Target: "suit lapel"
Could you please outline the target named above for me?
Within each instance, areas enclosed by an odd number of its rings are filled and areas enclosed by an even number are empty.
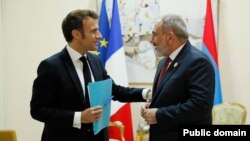
[[[183,60],[183,59],[190,48],[191,46],[190,42],[188,41],[185,46],[184,46],[180,52],[172,62],[169,67],[166,74],[163,79],[161,83],[159,85],[157,89],[156,86],[159,75],[160,71],[163,66],[164,63],[158,65],[161,65],[156,73],[156,76],[154,82],[154,86],[153,90],[154,94],[152,100],[151,104],[152,103],[154,103],[159,95],[159,93],[165,88],[163,87],[167,87],[167,84],[169,80],[176,70],[180,67]],[[165,60],[162,62],[165,62],[166,58]]]
[[[69,73],[71,80],[72,78],[73,83],[77,90],[77,91],[83,101],[84,99],[83,92],[80,81],[74,66],[72,61],[69,55],[67,50],[66,49],[65,47],[62,51],[63,61],[64,65],[65,63],[65,68],[66,68],[68,73]]]
[[[92,73],[95,80],[95,81],[99,81],[101,78],[101,76],[99,75],[101,75],[100,71],[101,72],[98,68],[97,64],[98,66],[98,64],[92,56],[88,53],[87,52],[87,57],[89,64],[91,68]]]
[[[152,103],[156,100],[159,95],[159,94],[163,89],[166,85],[166,84],[171,77],[177,69],[180,64],[179,62],[177,66],[175,66],[173,65],[177,63],[173,61],[170,65],[164,77],[157,88],[156,89],[156,85],[154,88],[156,90],[154,90],[155,92],[152,99],[153,99],[152,102]],[[157,83],[157,82],[158,81],[154,82]]]
[[[165,83],[167,83],[167,82],[173,74],[177,69],[178,67],[181,63],[180,62],[178,63],[177,61],[173,61],[170,65],[169,68],[168,68],[166,73],[158,87],[156,91],[156,92],[160,90],[161,90]],[[177,66],[174,64],[179,64]]]

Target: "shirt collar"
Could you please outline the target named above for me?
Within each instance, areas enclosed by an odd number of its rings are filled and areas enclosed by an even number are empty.
[[[184,43],[173,52],[169,55],[169,58],[173,61],[182,49],[186,43],[187,42]]]
[[[68,52],[70,57],[71,57],[72,61],[80,60],[79,59],[81,56],[82,58],[82,55],[68,45],[67,44],[66,48]],[[84,56],[86,57],[86,53]]]

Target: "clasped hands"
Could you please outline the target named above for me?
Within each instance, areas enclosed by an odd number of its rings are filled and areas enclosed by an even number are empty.
[[[149,108],[150,103],[148,103],[143,107],[141,109],[141,114],[142,118],[146,121],[147,124],[155,124],[157,123],[156,118],[156,111],[159,109],[155,108]]]

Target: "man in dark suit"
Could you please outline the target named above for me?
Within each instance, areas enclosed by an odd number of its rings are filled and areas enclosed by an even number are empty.
[[[92,123],[100,119],[102,112],[102,106],[90,107],[89,105],[88,96],[86,88],[86,79],[88,76],[90,81],[98,81],[110,78],[97,56],[90,53],[87,51],[96,51],[100,37],[102,37],[99,31],[98,22],[98,16],[95,12],[88,10],[76,10],[69,13],[63,21],[62,26],[63,33],[65,38],[68,43],[66,47],[60,52],[42,61],[39,65],[37,72],[38,75],[33,84],[33,91],[30,104],[31,110],[31,116],[35,119],[44,123],[44,127],[41,141],[108,141],[108,131],[106,127],[96,135],[93,134],[93,127]],[[128,88],[117,85],[113,82],[112,89],[113,100],[118,100],[122,102],[130,102],[145,101],[147,94],[147,89],[132,88]],[[90,75],[86,76],[83,69],[88,67]],[[85,58],[85,65],[81,60],[81,58]]]
[[[192,46],[188,40],[188,34],[185,23],[178,15],[165,15],[161,20],[156,23],[151,40],[151,42],[156,46],[156,52],[164,57],[159,63],[156,73],[153,85],[153,94],[151,103],[142,108],[141,115],[150,126],[150,141],[163,141],[178,140],[177,128],[181,125],[192,124],[206,124],[210,125],[212,122],[212,116],[211,112],[213,104],[215,81],[215,74],[211,63],[208,57],[199,50]]]

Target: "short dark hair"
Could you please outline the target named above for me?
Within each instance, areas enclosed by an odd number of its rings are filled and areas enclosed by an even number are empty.
[[[99,17],[97,13],[91,10],[82,10],[78,9],[71,12],[65,17],[62,23],[62,30],[65,38],[67,42],[71,42],[73,38],[71,32],[75,29],[81,31],[85,30],[83,29],[82,20],[86,18],[86,17],[90,17],[94,19],[98,19]]]

